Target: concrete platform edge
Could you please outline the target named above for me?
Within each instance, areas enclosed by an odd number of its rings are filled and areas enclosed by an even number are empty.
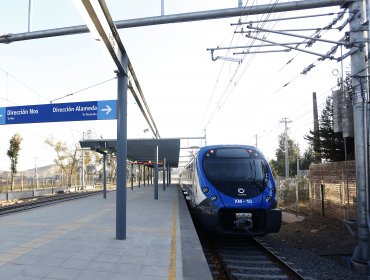
[[[178,192],[178,199],[179,217],[181,237],[182,267],[183,280],[211,280],[213,279],[206,259],[192,220],[182,193],[179,187]]]

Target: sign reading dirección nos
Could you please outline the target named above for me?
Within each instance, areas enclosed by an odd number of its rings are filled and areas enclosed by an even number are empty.
[[[71,121],[100,120],[116,119],[116,100],[106,100],[104,101],[93,101],[69,103],[63,103],[21,106],[7,107],[0,107],[0,125],[9,124],[34,123],[52,122]]]

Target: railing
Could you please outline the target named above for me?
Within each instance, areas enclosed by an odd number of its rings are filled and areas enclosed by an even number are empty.
[[[14,176],[13,181],[13,187],[11,181],[11,174],[2,174],[0,177],[0,192],[21,191],[27,190],[42,189],[50,188],[71,187],[78,188],[82,187],[82,177],[79,175],[72,176],[69,184],[68,176],[60,174],[32,176],[27,176],[22,174],[18,174]],[[94,186],[103,184],[103,178],[98,177],[91,175],[85,176],[84,186]],[[107,178],[107,184],[115,184],[115,180],[111,178]]]

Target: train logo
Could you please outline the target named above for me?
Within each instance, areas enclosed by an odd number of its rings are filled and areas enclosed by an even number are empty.
[[[239,187],[237,191],[238,191],[239,194],[244,194],[245,193],[245,189],[241,187]]]

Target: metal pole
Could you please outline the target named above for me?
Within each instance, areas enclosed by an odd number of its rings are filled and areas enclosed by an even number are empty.
[[[82,149],[82,181],[81,179],[82,183],[81,181],[82,187],[82,189],[84,189],[85,183],[85,152],[83,148]],[[85,132],[83,132],[83,136],[82,140],[84,140],[84,136]]]
[[[299,147],[297,143],[297,165],[296,163],[297,169],[297,176],[301,175],[298,173],[300,173],[299,158]]]
[[[215,19],[253,15],[268,13],[274,13],[325,7],[340,6],[349,3],[345,0],[312,0],[308,1],[295,1],[278,3],[272,7],[270,4],[262,5],[256,5],[249,7],[235,8],[231,8],[216,10],[203,11],[152,17],[115,21],[116,29],[147,26],[154,25],[186,22]],[[78,25],[80,26],[75,26],[53,29],[37,31],[27,33],[9,34],[0,37],[0,43],[8,43],[18,41],[60,36],[86,33],[90,30],[84,25]]]
[[[171,183],[171,176],[170,178],[171,174],[170,164],[167,164],[167,184],[170,185]]]
[[[320,142],[319,128],[318,109],[317,105],[317,101],[316,92],[313,92],[313,111],[314,131],[314,142],[313,146],[314,156],[314,163],[321,163],[321,158],[320,145],[319,140]]]
[[[106,155],[104,152],[103,157],[103,196],[105,200],[106,198]]]
[[[300,215],[299,214],[299,183],[298,176],[297,174],[296,187],[296,216]]]
[[[35,157],[35,174],[36,186],[36,190],[38,187],[38,176],[37,161],[37,157]]]
[[[139,172],[138,179],[138,188],[142,187],[141,186],[141,168],[139,163],[138,166],[138,172],[139,170],[138,174]]]
[[[145,181],[146,175],[146,167],[144,164],[143,175],[143,181],[144,187],[146,184],[146,179]]]
[[[28,32],[32,31],[31,30],[32,18],[32,0],[29,0],[28,15]]]
[[[155,152],[155,156],[154,173],[154,199],[157,200],[158,200],[158,146],[156,146]]]
[[[368,95],[367,74],[367,68],[365,47],[358,49],[358,42],[364,42],[365,36],[362,27],[366,22],[365,15],[365,1],[354,1],[349,4],[349,13],[358,13],[350,23],[350,43],[353,43],[351,58],[351,67],[352,87],[354,91],[353,102],[353,110],[355,142],[356,174],[357,204],[357,209],[358,243],[352,256],[352,267],[358,272],[369,275],[368,267],[369,253],[369,235],[368,220],[369,216],[368,211],[368,188],[366,180],[366,157],[365,138],[364,100],[367,93]]]
[[[126,212],[127,204],[126,189],[127,151],[127,76],[117,73],[118,90],[117,91],[117,181],[116,204],[116,238],[120,240],[126,239]]]
[[[162,163],[163,169],[163,191],[167,190],[166,189],[166,158],[163,159],[163,165]]]
[[[131,186],[131,190],[133,190],[133,181],[134,177],[133,168],[133,163],[131,163],[130,166],[130,176]]]
[[[292,121],[288,121],[287,118],[284,118],[279,122],[284,123],[285,127],[285,177],[287,181],[289,178],[289,160],[288,143],[288,133],[287,135],[288,128],[287,124],[291,122]]]
[[[164,16],[164,0],[161,0],[161,16]]]
[[[321,212],[322,216],[325,216],[325,185],[321,184],[320,186],[321,202]]]
[[[350,195],[349,186],[348,169],[348,162],[347,145],[347,137],[344,137],[344,141],[345,159],[345,174],[346,182],[347,200],[347,211],[348,211],[347,215],[347,219],[349,220],[351,216],[350,215],[351,210],[350,205]]]

